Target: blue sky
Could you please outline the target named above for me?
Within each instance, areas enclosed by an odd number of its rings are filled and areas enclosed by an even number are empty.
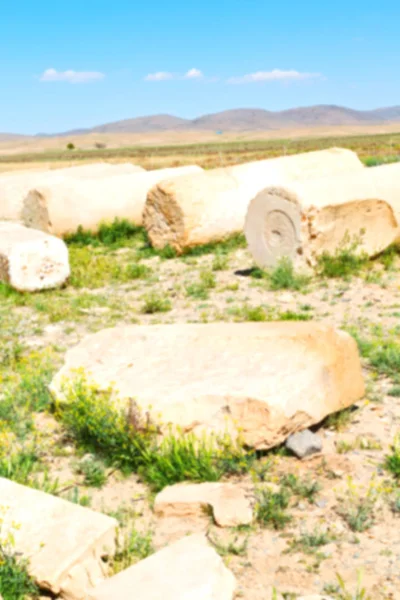
[[[314,104],[337,104],[363,109],[400,104],[400,45],[399,41],[400,3],[390,0],[379,2],[353,0],[330,2],[313,1],[223,0],[182,1],[88,0],[20,0],[0,8],[0,132],[32,133],[60,131],[149,114],[166,113],[189,118],[229,108],[261,108],[276,110]]]

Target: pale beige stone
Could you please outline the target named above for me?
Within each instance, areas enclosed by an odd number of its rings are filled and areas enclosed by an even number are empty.
[[[89,600],[232,600],[236,587],[236,581],[234,575],[226,567],[222,559],[207,542],[205,536],[199,535],[193,535],[184,538],[136,564],[99,585],[89,596]]]
[[[96,163],[92,164],[81,165],[59,169],[52,169],[0,175],[0,220],[10,220],[20,222],[22,217],[21,215],[24,199],[32,187],[39,186],[45,186],[52,183],[74,180],[99,180],[122,175],[138,173],[144,171],[141,167],[129,163],[118,165],[113,165],[106,163]]]
[[[63,241],[55,237],[36,230],[30,229],[16,223],[0,221],[0,280],[8,283],[18,291],[37,291],[61,286],[69,278],[70,272],[68,249]]]
[[[186,166],[182,167],[171,168],[117,176],[109,178],[81,181],[72,178],[41,185],[32,186],[26,195],[21,213],[21,220],[27,226],[42,230],[58,236],[62,236],[75,232],[80,226],[95,231],[102,222],[112,222],[115,218],[126,219],[138,225],[142,224],[142,213],[148,191],[152,186],[166,178],[174,179],[184,175],[197,173],[203,170],[197,166]]]
[[[298,600],[332,600],[332,598],[325,595],[311,595],[309,596],[303,596],[298,598]]]
[[[333,149],[254,162],[224,169],[217,169],[199,174],[185,177],[174,181],[166,180],[153,187],[149,192],[143,214],[143,222],[153,246],[160,249],[169,244],[180,253],[186,248],[211,242],[219,241],[232,234],[242,232],[248,205],[254,196],[267,186],[327,175],[337,174],[349,171],[361,171],[365,169],[356,154],[348,150],[333,148]]]
[[[82,368],[96,387],[106,389],[114,381],[122,406],[126,407],[132,397],[149,418],[167,428],[169,424],[181,427],[183,432],[224,431],[236,432],[239,428],[242,437],[248,445],[258,448],[270,448],[282,442],[291,434],[321,421],[328,415],[351,405],[364,395],[364,385],[356,342],[351,336],[328,325],[311,322],[278,322],[274,323],[227,323],[126,326],[103,330],[87,337],[77,346],[67,352],[64,366],[54,378],[50,388],[63,401],[62,382],[79,376],[76,370]]]
[[[62,168],[49,172],[53,174],[56,170],[60,175],[71,176],[78,178],[85,178],[89,179],[94,178],[99,178],[110,177],[120,175],[137,173],[146,171],[143,167],[129,163],[113,164],[109,163],[100,162],[98,163],[79,165],[75,165],[71,167]]]
[[[171,516],[182,517],[200,516],[206,508],[211,508],[215,522],[222,527],[232,527],[251,524],[253,517],[253,495],[249,491],[238,485],[227,483],[211,483],[189,484],[184,483],[170,486],[161,491],[156,497],[154,505],[154,510],[157,515],[167,517]]]
[[[0,478],[0,506],[2,522],[1,536],[7,536],[7,532],[12,532],[14,539],[14,550],[29,561],[28,572],[39,586],[66,600],[85,600],[90,589],[101,582],[106,577],[106,567],[101,557],[114,555],[116,549],[115,542],[118,523],[115,519],[34,489],[23,486],[7,479]]]
[[[277,186],[268,187],[260,192],[250,203],[246,216],[245,233],[249,248],[257,264],[262,267],[273,267],[282,256],[286,256],[297,262],[307,262],[312,265],[316,262],[316,258],[324,252],[333,253],[348,240],[360,240],[356,251],[363,252],[370,256],[376,256],[399,237],[400,196],[400,163],[362,170],[358,172]]]

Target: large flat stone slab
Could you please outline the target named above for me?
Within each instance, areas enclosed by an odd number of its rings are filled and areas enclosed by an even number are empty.
[[[4,478],[0,478],[0,504],[1,516],[3,520],[1,535],[7,535],[7,531],[12,531],[15,542],[14,550],[29,561],[29,573],[40,587],[69,600],[85,600],[90,589],[104,579],[106,572],[102,557],[114,554],[117,523],[115,519],[34,489],[23,486]]]
[[[193,535],[184,538],[120,573],[99,585],[89,596],[89,600],[232,600],[236,585],[235,577],[225,566],[222,559],[207,542],[205,537],[201,535]]]
[[[165,517],[193,517],[200,516],[206,508],[211,508],[215,522],[222,527],[234,527],[242,525],[250,525],[253,519],[253,496],[249,491],[238,485],[227,483],[215,483],[211,482],[198,484],[178,484],[167,487],[155,497],[154,511],[157,515]]]
[[[59,287],[67,280],[70,274],[69,257],[67,246],[62,240],[37,230],[27,228],[19,224],[10,222],[0,222],[0,280],[8,283],[17,290],[30,292]]]
[[[100,389],[106,389],[113,383],[123,406],[127,408],[132,399],[151,419],[167,429],[170,424],[180,427],[183,432],[239,432],[248,446],[267,449],[281,443],[291,434],[321,421],[328,415],[351,405],[364,395],[364,385],[356,342],[351,336],[328,325],[310,322],[278,322],[274,323],[222,323],[143,326],[133,325],[104,330],[87,337],[77,346],[67,352],[64,366],[54,378],[50,389],[63,401],[62,384],[79,376],[76,369],[83,369],[91,382]]]

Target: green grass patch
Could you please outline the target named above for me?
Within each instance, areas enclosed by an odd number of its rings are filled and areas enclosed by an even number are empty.
[[[75,472],[78,474],[83,476],[83,481],[85,485],[90,487],[101,488],[106,483],[107,479],[107,475],[105,467],[103,463],[89,455],[78,462],[75,466]]]
[[[285,312],[278,312],[276,320],[283,321],[308,321],[313,319],[311,318],[313,318],[311,314],[307,312],[306,312],[305,312],[283,311]]]
[[[360,236],[352,239],[347,233],[342,242],[333,254],[324,251],[317,259],[317,272],[320,276],[330,278],[342,278],[349,280],[353,276],[360,275],[369,262],[369,258],[367,254],[360,250],[363,232],[360,232]]]
[[[362,336],[356,328],[352,327],[347,328],[347,331],[356,339],[360,353],[379,374],[393,377],[397,376],[400,370],[400,343],[398,340],[399,332],[397,328],[392,331],[385,331],[379,326],[377,327],[372,327],[368,337]]]
[[[386,456],[384,465],[386,469],[394,476],[396,480],[400,480],[400,435],[395,438],[395,439],[393,444],[391,448],[391,453]]]
[[[308,532],[302,533],[299,537],[294,539],[290,544],[287,552],[301,552],[305,554],[310,555],[314,554],[318,549],[330,543],[334,540],[333,536],[327,532],[320,531],[317,529],[312,532]]]
[[[240,443],[233,443],[229,437],[206,437],[200,438],[190,435],[183,436],[181,432],[170,432],[159,444],[157,440],[157,430],[140,416],[130,420],[127,414],[120,406],[112,388],[102,392],[90,385],[82,375],[73,384],[64,386],[65,401],[58,408],[58,415],[69,434],[80,448],[99,456],[107,463],[118,467],[127,472],[138,472],[143,480],[156,492],[168,485],[187,480],[198,482],[209,481],[217,481],[226,475],[248,472],[255,456],[244,451]]]
[[[170,300],[164,296],[154,291],[147,294],[143,297],[144,301],[140,311],[144,314],[152,314],[166,312],[172,310],[172,305]]]
[[[273,290],[289,290],[300,291],[305,289],[311,280],[307,275],[296,273],[293,263],[288,257],[284,257],[279,260],[277,265],[269,274],[270,288]]]
[[[257,267],[253,268],[250,273],[250,276],[255,279],[265,279],[268,283],[270,289],[275,291],[282,290],[305,291],[312,278],[304,274],[296,272],[292,261],[287,257],[282,257],[278,262],[274,269],[266,271]]]
[[[94,232],[83,228],[79,226],[76,232],[68,235],[64,238],[66,243],[70,246],[80,247],[91,246],[96,247],[105,246],[111,249],[115,249],[135,245],[138,243],[144,243],[147,241],[144,235],[143,228],[137,226],[125,219],[120,219],[116,218],[112,223],[104,223],[100,224],[98,231]]]
[[[395,163],[400,161],[400,155],[391,155],[387,156],[373,156],[365,157],[363,160],[365,166],[370,167],[381,166],[379,165],[390,164]]]
[[[201,245],[186,249],[183,253],[183,256],[202,256],[207,254],[226,255],[239,249],[248,247],[244,234],[234,234],[218,242]]]
[[[153,544],[153,533],[149,531],[142,533],[131,527],[127,532],[123,532],[123,540],[119,542],[116,552],[112,560],[111,567],[111,573],[114,575],[128,568],[134,564],[146,558],[155,552]]]
[[[293,474],[288,474],[281,478],[281,485],[283,489],[288,489],[293,494],[303,499],[307,499],[310,504],[314,504],[316,498],[322,488],[320,484],[317,480],[313,480],[309,475],[304,478],[301,478]]]
[[[285,526],[293,519],[288,512],[291,494],[288,489],[282,488],[277,492],[274,492],[267,488],[257,490],[255,512],[256,520],[260,525],[277,530],[285,529]]]
[[[207,270],[201,272],[198,282],[192,283],[186,287],[186,292],[188,296],[196,299],[203,300],[208,299],[210,290],[216,288],[216,281],[214,273],[211,271],[205,271]]]
[[[28,562],[20,557],[13,551],[12,539],[5,541],[0,541],[0,590],[3,600],[25,600],[29,598],[35,599],[40,597],[39,589],[31,578],[28,573]]]

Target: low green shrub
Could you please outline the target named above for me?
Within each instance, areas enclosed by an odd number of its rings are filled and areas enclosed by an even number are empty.
[[[353,239],[353,241],[347,233],[342,242],[338,247],[333,254],[324,251],[317,259],[317,272],[320,276],[330,278],[337,278],[341,277],[349,280],[352,276],[359,275],[369,262],[369,258],[367,254],[359,251],[363,232],[360,232],[360,236]]]
[[[153,544],[153,533],[149,531],[143,534],[139,532],[133,526],[126,532],[121,532],[122,536],[118,536],[119,540],[123,536],[123,540],[119,542],[116,552],[112,560],[111,567],[111,573],[114,575],[128,568],[137,562],[146,558],[155,552]]]
[[[385,464],[384,462],[385,467],[396,479],[400,480],[400,435],[395,438],[395,439],[393,444],[391,448],[391,453],[385,457]]]
[[[302,552],[305,554],[314,554],[317,548],[320,548],[330,543],[334,538],[328,532],[320,531],[317,529],[310,533],[306,532],[302,533],[299,537],[294,539],[290,544],[288,552]]]
[[[67,431],[81,448],[91,453],[100,455],[107,461],[123,469],[132,470],[137,470],[141,464],[142,455],[152,442],[154,435],[154,431],[139,432],[129,423],[126,413],[118,406],[118,402],[112,389],[101,391],[90,385],[82,373],[82,377],[77,377],[73,384],[65,385],[63,391],[66,401],[59,405],[57,413]]]
[[[136,263],[126,266],[126,275],[127,279],[146,279],[150,277],[152,273],[152,269],[149,267],[141,263]]]
[[[274,290],[283,290],[282,289],[298,291],[305,289],[311,280],[307,275],[296,273],[293,263],[288,257],[282,257],[278,262],[277,266],[268,274],[271,289]]]
[[[356,340],[360,352],[363,358],[367,359],[371,366],[375,368],[380,374],[394,377],[398,375],[400,368],[400,344],[398,340],[398,330],[391,332],[385,332],[379,327],[371,328],[371,332],[368,337],[363,337],[353,326],[346,329]]]
[[[187,295],[199,299],[204,300],[208,299],[210,290],[216,287],[216,281],[215,276],[212,271],[201,271],[199,281],[191,284],[186,287]]]
[[[83,459],[76,464],[75,468],[75,472],[83,476],[84,484],[91,487],[100,488],[106,483],[107,479],[107,474],[104,465],[101,461],[95,459],[90,456]]]
[[[154,314],[160,312],[169,312],[172,308],[171,301],[166,297],[154,291],[147,294],[143,297],[144,302],[141,308],[141,312],[145,314]]]
[[[317,496],[321,489],[321,486],[319,482],[310,478],[310,476],[306,476],[305,478],[301,478],[293,474],[288,474],[281,479],[281,485],[284,489],[288,489],[295,495],[300,497],[300,498],[308,500],[310,504],[314,503]]]
[[[254,459],[254,455],[244,451],[240,443],[233,443],[228,436],[210,437],[199,438],[189,434],[183,436],[180,431],[170,433],[159,443],[156,429],[143,419],[135,408],[135,419],[131,418],[119,405],[115,394],[111,388],[101,392],[87,382],[82,373],[73,384],[64,385],[65,402],[58,406],[58,416],[71,436],[80,448],[102,457],[105,462],[118,467],[127,472],[138,472],[143,480],[156,492],[168,485],[187,480],[198,482],[209,481],[217,481],[225,475],[236,474],[248,471]]]
[[[28,562],[19,558],[13,551],[11,546],[0,542],[0,594],[4,600],[26,600],[26,598],[35,599],[40,597],[39,589],[29,575],[27,570]]]
[[[289,506],[290,498],[290,493],[288,489],[282,488],[277,492],[274,492],[267,488],[257,490],[255,513],[257,522],[265,527],[270,527],[277,530],[283,529],[292,519],[287,510]]]

